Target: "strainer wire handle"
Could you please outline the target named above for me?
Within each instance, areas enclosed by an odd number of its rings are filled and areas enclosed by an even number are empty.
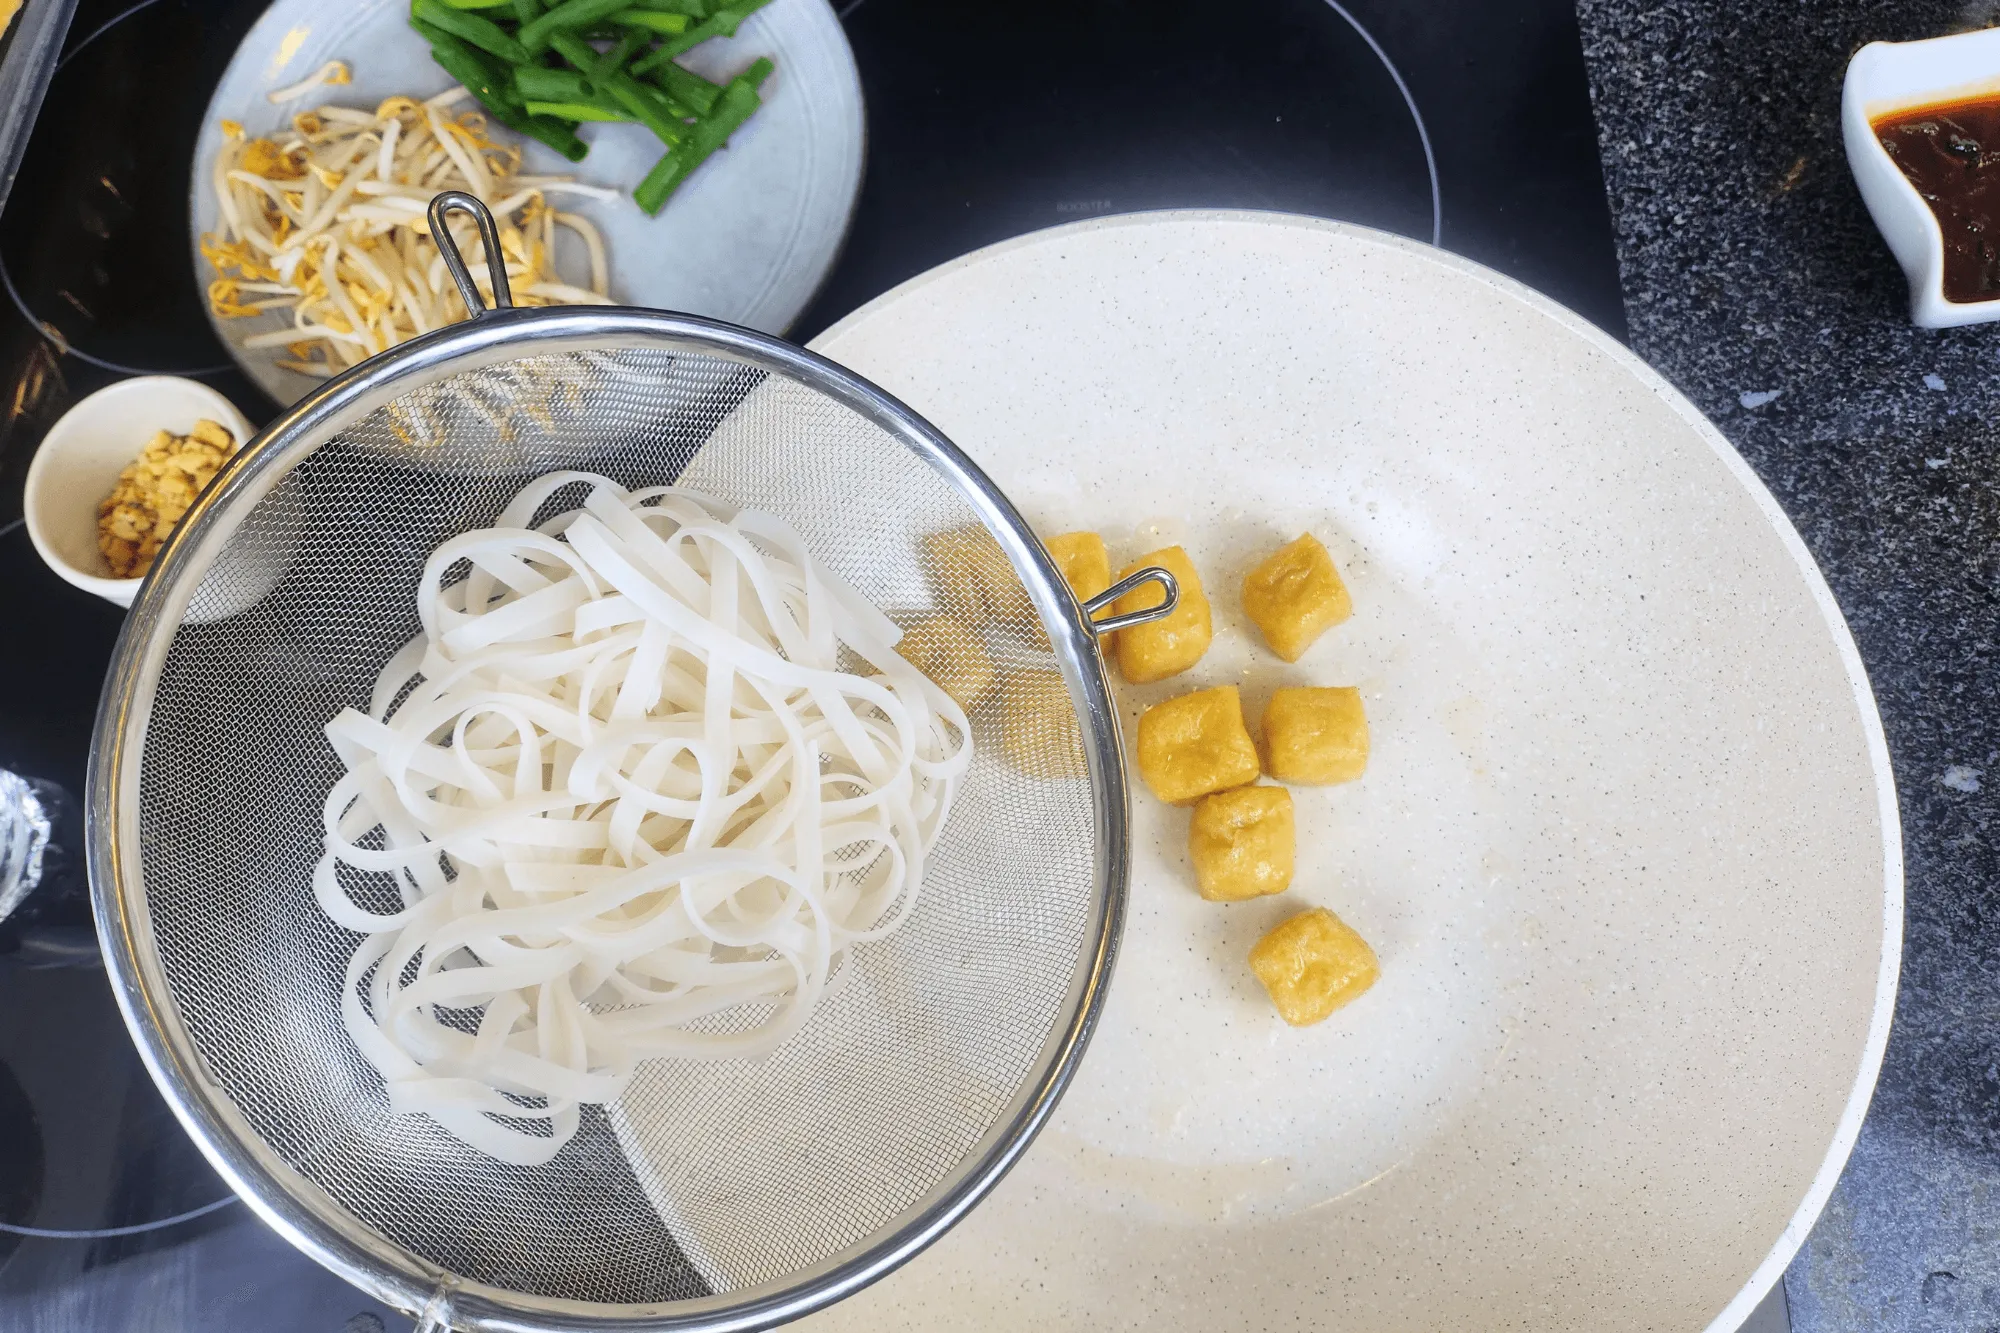
[[[459,190],[446,190],[435,195],[428,208],[428,221],[431,235],[471,317],[476,318],[488,312],[487,308],[467,265],[446,225],[448,214],[454,210],[467,213],[474,219],[486,257],[493,294],[493,309],[509,308],[513,304],[495,219],[484,203],[472,194]]]
[[[1121,629],[1149,623],[1164,618],[1177,607],[1180,594],[1178,581],[1169,570],[1155,566],[1141,569],[1122,579],[1083,604],[1083,610],[1093,629],[1100,635]],[[1098,619],[1096,613],[1111,606],[1116,600],[1148,583],[1158,583],[1165,593],[1164,600],[1156,605]]]

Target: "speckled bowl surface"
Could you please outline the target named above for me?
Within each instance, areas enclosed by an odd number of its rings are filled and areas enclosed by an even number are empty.
[[[1198,899],[1184,853],[1188,816],[1135,790],[1133,906],[1103,1026],[1055,1121],[985,1205],[907,1269],[810,1322],[816,1329],[1232,1329],[1733,1330],[1777,1278],[1823,1204],[1856,1135],[1886,1040],[1900,949],[1901,865],[1892,777],[1868,684],[1841,616],[1794,530],[1737,454],[1681,396],[1609,337],[1514,282],[1433,249],[1362,229],[1283,215],[1202,212],[1097,219],[996,246],[912,280],[825,333],[814,345],[903,397],[967,450],[1046,534],[1095,527],[1123,560],[1174,541],[1190,550],[1215,603],[1217,640],[1201,663],[1168,683],[1121,690],[1128,739],[1143,706],[1193,687],[1240,683],[1252,725],[1276,685],[1359,685],[1371,720],[1373,759],[1357,784],[1297,791],[1298,877],[1284,896],[1228,906]],[[1375,944],[1384,974],[1373,990],[1317,1028],[1279,1022],[1244,961],[1261,931],[1312,904],[1330,907]],[[1301,529],[1327,542],[1352,588],[1356,613],[1290,667],[1269,654],[1240,612],[1241,575]]]

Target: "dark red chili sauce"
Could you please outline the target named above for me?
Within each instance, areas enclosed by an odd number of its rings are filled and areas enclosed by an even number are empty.
[[[1987,94],[1977,98],[1895,112],[1870,122],[1878,140],[1935,213],[1943,236],[1943,295],[1952,302],[1978,302],[2000,298],[2000,95]]]

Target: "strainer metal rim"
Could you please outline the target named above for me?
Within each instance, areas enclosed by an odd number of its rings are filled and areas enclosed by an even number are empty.
[[[1009,501],[965,454],[904,403],[832,361],[770,336],[708,319],[632,308],[498,310],[419,338],[359,365],[300,400],[247,444],[190,511],[158,557],[119,635],[98,709],[87,781],[87,862],[99,939],[113,991],[142,1059],[168,1104],[211,1164],[261,1218],[312,1258],[386,1304],[422,1315],[428,1323],[484,1333],[534,1333],[551,1328],[736,1332],[794,1320],[880,1279],[941,1236],[991,1189],[1032,1142],[1071,1080],[1099,1017],[1122,928],[1129,870],[1129,804],[1118,721],[1094,632],[1044,549]],[[955,1170],[883,1231],[783,1280],[721,1295],[672,1304],[611,1305],[532,1295],[461,1279],[372,1231],[266,1145],[203,1062],[175,1003],[152,932],[140,851],[137,792],[144,735],[162,665],[193,591],[228,535],[222,516],[265,495],[311,448],[390,401],[446,373],[543,354],[670,345],[804,380],[877,426],[950,478],[1008,555],[1039,612],[1079,716],[1095,816],[1095,898],[1064,1012],[1013,1100]]]

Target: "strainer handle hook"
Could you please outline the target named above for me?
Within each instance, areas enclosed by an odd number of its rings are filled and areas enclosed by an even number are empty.
[[[1149,623],[1166,617],[1177,607],[1180,595],[1177,579],[1169,570],[1155,566],[1141,569],[1122,579],[1083,604],[1083,610],[1093,629],[1100,635],[1121,629]],[[1159,583],[1164,593],[1164,600],[1157,605],[1096,619],[1096,612],[1109,608],[1116,600],[1148,583]]]
[[[422,1308],[416,1312],[416,1326],[412,1333],[452,1333],[452,1300],[454,1284],[450,1277],[440,1282]]]
[[[472,194],[459,190],[446,190],[435,195],[427,209],[430,233],[470,315],[475,318],[487,313],[487,308],[467,265],[446,225],[448,214],[453,211],[465,212],[474,219],[486,257],[493,294],[493,309],[509,308],[513,304],[495,219],[484,203]]]

